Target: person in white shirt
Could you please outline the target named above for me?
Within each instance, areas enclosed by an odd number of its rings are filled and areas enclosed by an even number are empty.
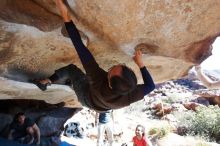
[[[197,74],[198,79],[202,82],[204,86],[210,89],[220,89],[220,81],[215,81],[211,80],[207,75],[206,76],[202,70],[201,66],[199,65],[197,66],[195,66],[195,70]]]

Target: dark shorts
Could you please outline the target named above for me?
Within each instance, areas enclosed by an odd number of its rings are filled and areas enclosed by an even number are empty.
[[[15,141],[17,141],[21,138],[26,136],[28,134],[25,132],[18,132],[16,131],[12,133],[12,136]]]
[[[58,82],[58,83],[68,85],[74,90],[77,96],[79,102],[84,106],[91,107],[90,105],[91,105],[88,100],[89,96],[89,84],[88,80],[86,76],[76,65],[70,64],[70,65],[63,67],[55,71],[56,75],[59,77]]]

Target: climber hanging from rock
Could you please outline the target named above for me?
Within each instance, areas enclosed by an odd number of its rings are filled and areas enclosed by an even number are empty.
[[[144,65],[142,59],[142,53],[140,50],[136,50],[133,59],[134,61],[140,69],[144,82],[144,84],[137,84],[137,79],[134,73],[130,68],[123,64],[118,64],[111,67],[108,72],[99,67],[95,59],[87,47],[83,43],[80,36],[79,32],[75,25],[72,21],[65,2],[62,0],[56,0],[56,4],[59,9],[65,23],[66,29],[73,44],[76,50],[78,55],[85,70],[86,74],[85,74],[76,66],[72,64],[66,66],[56,70],[54,74],[47,79],[37,81],[35,84],[42,90],[46,90],[48,85],[59,82],[61,80],[65,81],[65,83],[71,86],[75,92],[77,96],[79,101],[82,105],[95,110],[101,112],[107,111],[113,109],[118,109],[129,105],[144,98],[144,96],[151,92],[156,87],[151,76]]]

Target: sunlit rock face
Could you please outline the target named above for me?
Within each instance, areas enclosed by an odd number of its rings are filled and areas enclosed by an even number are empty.
[[[73,20],[76,24],[81,33],[84,42],[94,55],[101,67],[107,69],[112,65],[119,63],[125,63],[133,68],[140,79],[140,74],[137,67],[132,60],[132,56],[135,49],[142,49],[144,54],[143,59],[145,64],[148,68],[156,82],[160,82],[181,77],[185,75],[190,67],[197,63],[199,63],[210,55],[211,50],[210,45],[220,33],[220,15],[219,11],[220,5],[220,0],[205,0],[201,1],[195,0],[176,1],[168,0],[154,1],[156,0],[107,0],[103,1],[97,0],[68,0],[70,7]],[[78,57],[70,40],[62,35],[65,33],[62,28],[63,23],[53,0],[1,0],[0,10],[0,75],[13,80],[22,81],[27,81],[34,78],[44,78],[52,74],[55,70],[72,62],[82,68]],[[24,91],[18,98],[33,98],[27,95]],[[0,84],[4,86],[4,82],[0,79]],[[12,94],[10,98],[16,97],[16,94]],[[29,90],[25,87],[18,90]],[[45,97],[45,100],[50,102],[49,98]],[[0,98],[5,99],[4,93]]]

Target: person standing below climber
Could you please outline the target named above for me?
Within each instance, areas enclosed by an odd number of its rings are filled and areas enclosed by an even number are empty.
[[[56,4],[59,9],[65,23],[66,29],[75,48],[83,66],[85,70],[86,74],[83,73],[79,68],[72,64],[69,65],[55,71],[55,73],[47,79],[40,80],[35,83],[41,90],[46,90],[48,85],[52,83],[57,83],[61,80],[66,80],[64,81],[71,85],[77,96],[79,101],[82,105],[99,112],[107,111],[113,109],[118,109],[129,105],[144,98],[144,96],[151,92],[151,91],[155,89],[155,85],[153,81],[151,76],[144,65],[142,58],[142,53],[140,50],[136,50],[133,59],[140,69],[145,84],[137,84],[137,79],[134,73],[130,68],[123,64],[118,64],[111,67],[107,72],[101,68],[97,63],[95,59],[87,47],[83,43],[81,39],[80,35],[75,25],[71,20],[67,7],[63,0],[56,0]]]
[[[204,74],[202,70],[200,65],[196,66],[195,67],[195,71],[197,72],[197,76],[199,79],[204,85],[206,87],[210,89],[220,89],[220,81],[212,81],[209,77]]]
[[[97,113],[96,111],[95,124],[96,125],[98,125],[98,129],[97,142],[97,146],[103,146],[105,142],[104,143],[105,135],[106,134],[107,141],[109,145],[110,146],[112,146],[114,138],[113,139],[113,134],[114,128],[113,130],[114,125],[113,127],[114,122],[113,111],[111,110],[109,111],[104,112],[100,113]]]
[[[8,136],[9,141],[10,140],[14,140],[20,142],[18,143],[29,144],[35,144],[39,145],[40,143],[40,130],[36,124],[31,119],[27,118],[26,118],[25,114],[21,112],[22,113],[17,113],[14,117],[14,118],[11,124],[10,123],[10,128]]]

